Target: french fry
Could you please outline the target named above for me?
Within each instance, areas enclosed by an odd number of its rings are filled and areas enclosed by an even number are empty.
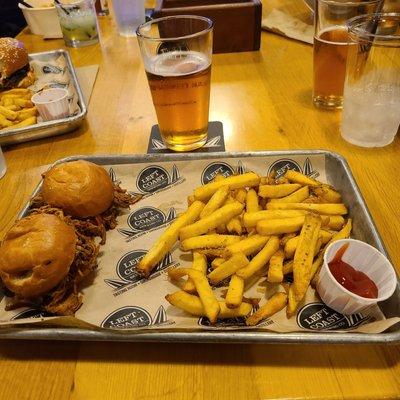
[[[239,307],[242,302],[243,293],[244,289],[244,279],[239,277],[235,274],[231,276],[231,277],[228,289],[225,300],[226,306],[229,308],[235,308]]]
[[[17,120],[21,121],[26,119],[37,115],[37,111],[36,107],[30,107],[32,108],[27,108],[20,111],[18,111]]]
[[[294,293],[293,283],[289,286],[288,295],[288,302],[286,312],[287,318],[290,318],[295,315],[300,301],[296,300]]]
[[[226,260],[225,258],[219,257],[212,260],[211,264],[211,268],[214,269],[215,269],[225,262]]]
[[[279,202],[290,203],[300,203],[302,202],[309,197],[309,188],[308,186],[304,186],[287,196],[281,198],[275,199],[271,199],[271,203]]]
[[[23,120],[22,121],[12,125],[12,128],[19,128],[36,124],[37,120],[36,116],[31,116],[33,117],[29,117]]]
[[[253,314],[249,316],[246,320],[246,326],[253,326],[257,325],[260,321],[269,317],[281,310],[286,306],[287,302],[287,297],[286,293],[280,292],[274,294],[270,299]]]
[[[213,248],[219,248],[224,247],[238,242],[242,239],[239,236],[231,235],[210,234],[208,235],[197,236],[186,239],[182,241],[180,247],[182,251],[187,251],[196,249]]]
[[[200,218],[204,218],[208,216],[221,207],[224,203],[229,193],[229,188],[228,186],[224,186],[220,188],[212,195],[212,196],[205,206],[201,214],[200,213]],[[216,175],[219,176],[221,175]]]
[[[286,275],[293,272],[293,260],[292,260],[283,264],[283,270],[282,268],[283,275]]]
[[[232,219],[226,224],[227,231],[230,233],[234,233],[239,236],[242,235],[243,231],[242,225],[239,218],[237,217],[236,217]]]
[[[13,122],[8,120],[8,119],[1,114],[0,115],[0,127],[2,128],[9,127],[13,125]]]
[[[344,218],[340,215],[331,215],[329,221],[327,225],[327,228],[334,230],[340,230],[344,226],[345,222]]]
[[[245,267],[249,264],[249,261],[245,255],[241,253],[235,253],[233,256],[208,274],[208,277],[212,285],[215,285],[222,281],[226,278],[234,274],[238,270]]]
[[[195,201],[194,195],[190,195],[187,197],[187,201],[188,207]]]
[[[322,265],[325,249],[332,243],[338,240],[344,239],[350,237],[350,233],[352,228],[352,220],[349,218],[347,221],[345,226],[338,232],[334,235],[332,237],[323,250],[319,252],[318,257],[314,260],[311,271],[311,284],[315,287],[318,278],[318,274],[320,269]]]
[[[218,182],[224,180],[226,177],[223,175],[219,173],[216,175],[215,176],[213,180],[213,182]]]
[[[325,203],[341,203],[342,199],[340,193],[335,190],[327,185],[320,185],[322,186],[317,186],[313,188],[313,192],[320,198],[324,200]]]
[[[255,212],[259,211],[259,207],[258,198],[257,192],[252,188],[248,190],[246,196],[246,212],[249,213]]]
[[[281,198],[289,195],[302,187],[301,186],[300,184],[280,184],[278,185],[274,184],[272,185],[260,185],[259,187],[258,194],[260,197],[272,199]]]
[[[230,258],[233,254],[238,253],[242,253],[247,256],[252,255],[260,250],[268,241],[269,237],[263,236],[256,234],[240,241],[234,244],[227,246],[224,252],[224,258]]]
[[[270,219],[289,218],[303,216],[308,212],[304,210],[263,210],[259,211],[250,213],[246,211],[243,215],[243,220],[244,226],[248,229],[256,226],[259,221],[264,220]]]
[[[22,96],[28,93],[30,94],[30,90],[26,88],[14,88],[6,91],[0,92],[0,98],[3,96],[9,95],[13,95],[16,94]]]
[[[34,104],[29,100],[21,98],[14,98],[13,101],[14,104],[22,108],[30,108],[34,106]]]
[[[198,252],[205,255],[210,258],[222,258],[225,253],[223,248],[211,248],[207,249],[197,249]]]
[[[199,297],[189,294],[183,291],[179,291],[165,296],[166,300],[172,305],[178,308],[187,312],[192,315],[200,317],[201,316],[206,316],[204,308],[202,303]],[[238,317],[245,317],[250,313],[252,309],[252,305],[248,303],[242,302],[240,307],[234,309],[230,309],[226,306],[225,302],[219,302],[220,312],[217,319],[233,318]]]
[[[293,258],[296,249],[298,244],[299,239],[299,235],[294,237],[288,240],[284,246],[284,250],[285,258]],[[329,232],[325,230],[321,229],[319,234],[321,239],[321,245],[326,243],[332,238],[332,234]]]
[[[215,323],[217,318],[220,311],[220,307],[218,302],[215,297],[213,292],[205,276],[202,272],[193,269],[187,268],[175,268],[169,270],[168,274],[171,279],[176,280],[183,276],[188,275],[192,280],[195,286],[197,292],[199,296],[204,309],[206,315],[209,319],[211,323]]]
[[[307,203],[274,203],[270,202],[266,205],[268,210],[304,210],[320,214],[329,215],[344,215],[348,213],[347,209],[344,204],[340,203],[313,204]]]
[[[9,110],[8,108],[4,106],[0,106],[0,114],[7,118],[9,120],[14,121],[17,117],[18,116],[17,112]]]
[[[273,254],[278,250],[279,246],[279,238],[276,236],[271,236],[266,244],[261,251],[256,254],[248,264],[248,265],[236,271],[236,274],[240,277],[246,280],[253,275],[266,266]]]
[[[183,227],[196,221],[204,207],[204,203],[196,200],[187,210],[186,212],[181,215],[165,230],[145,256],[141,259],[136,268],[137,272],[144,277],[148,277],[153,268],[161,261],[172,248],[179,236],[179,230]]]
[[[293,262],[293,276],[294,280],[291,287],[292,293],[292,297],[289,290],[289,298],[290,310],[296,310],[299,303],[303,298],[311,281],[311,271],[315,249],[317,245],[321,223],[321,217],[315,214],[308,214],[306,218],[300,234],[298,246],[297,246]]]
[[[182,227],[179,232],[180,239],[183,240],[195,236],[199,236],[217,228],[220,225],[226,223],[234,217],[238,215],[242,212],[244,206],[238,202],[234,202],[234,203],[226,205],[215,211],[212,214],[189,225]]]
[[[195,199],[204,201],[209,199],[220,187],[225,186],[229,186],[230,190],[242,188],[247,187],[251,187],[258,186],[260,179],[258,175],[253,172],[249,172],[241,175],[234,175],[217,182],[212,182],[195,189],[194,193]]]
[[[192,268],[198,271],[199,271],[205,275],[207,270],[207,260],[206,256],[197,252],[193,252],[193,259]],[[196,288],[191,278],[189,277],[185,284],[183,285],[182,290],[183,290],[189,293],[196,293]]]
[[[319,186],[322,184],[321,183],[299,172],[292,170],[287,170],[284,176],[288,180],[293,183],[297,183],[302,185],[315,186]]]
[[[11,107],[15,107],[19,109],[20,107],[15,105],[12,97],[10,96],[4,96],[1,100],[1,105],[7,108],[12,110]]]
[[[283,266],[284,254],[282,250],[283,249],[278,249],[273,255],[270,260],[269,263],[269,267],[268,271],[267,280],[272,283],[278,283],[283,281]]]
[[[257,231],[260,235],[277,235],[296,232],[300,230],[304,223],[305,219],[305,214],[304,216],[289,218],[278,219],[266,220],[262,220],[258,222],[256,227]]]
[[[236,200],[243,204],[245,204],[247,192],[245,188],[241,188],[237,189],[234,197]]]

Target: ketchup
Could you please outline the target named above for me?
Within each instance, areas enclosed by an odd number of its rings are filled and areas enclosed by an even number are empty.
[[[332,260],[328,264],[330,271],[340,285],[355,294],[365,298],[378,298],[378,289],[376,285],[367,275],[362,272],[357,270],[347,263],[342,260],[343,255],[349,246],[348,242],[339,249]]]

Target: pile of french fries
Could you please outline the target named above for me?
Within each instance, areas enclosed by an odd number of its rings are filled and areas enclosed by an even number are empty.
[[[352,225],[351,219],[345,219],[348,210],[342,202],[341,195],[332,187],[293,170],[288,170],[283,177],[276,179],[274,175],[262,177],[253,172],[228,177],[218,176],[212,182],[197,188],[188,199],[188,209],[169,226],[137,266],[137,270],[143,277],[148,277],[152,270],[165,256],[179,239],[181,250],[192,252],[193,260],[191,268],[174,268],[167,271],[170,279],[179,283],[180,278],[187,276],[187,280],[180,284],[182,289],[165,297],[173,305],[195,316],[207,316],[212,324],[219,318],[246,317],[246,325],[253,326],[286,307],[287,318],[294,316],[310,285],[315,284],[326,247],[334,241],[349,237]],[[264,276],[269,283],[277,284],[277,292],[253,313],[254,300],[243,297],[243,292],[261,281]],[[212,288],[227,286],[225,297],[218,300]]]
[[[17,88],[1,92],[0,93],[0,130],[7,129],[12,129],[32,125],[37,123],[37,115],[38,113],[36,108],[31,101],[32,94],[29,89]]]

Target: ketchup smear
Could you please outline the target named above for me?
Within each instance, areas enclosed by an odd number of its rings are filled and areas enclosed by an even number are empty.
[[[348,242],[339,249],[332,260],[328,264],[330,271],[340,285],[355,294],[365,298],[378,298],[378,289],[376,285],[367,275],[362,272],[357,270],[347,263],[342,260],[343,255],[349,246]]]

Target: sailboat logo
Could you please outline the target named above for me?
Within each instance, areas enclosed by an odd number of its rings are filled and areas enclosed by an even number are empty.
[[[177,213],[174,207],[170,208],[168,214],[166,215],[160,210],[156,208],[148,206],[150,207],[144,207],[134,211],[129,215],[127,219],[127,223],[130,229],[118,228],[118,232],[122,234],[127,242],[128,242],[144,234],[152,231],[159,228],[167,225],[177,217]]]
[[[155,165],[148,166],[141,171],[138,176],[136,181],[136,185],[141,195],[148,196],[160,191],[168,188],[184,181],[184,180],[180,175],[179,171],[175,163],[172,167],[171,173],[169,172],[163,167]]]
[[[315,178],[319,176],[319,175],[318,171],[314,171],[311,163],[310,159],[307,157],[304,163],[303,168],[303,173],[308,176],[312,178]]]

